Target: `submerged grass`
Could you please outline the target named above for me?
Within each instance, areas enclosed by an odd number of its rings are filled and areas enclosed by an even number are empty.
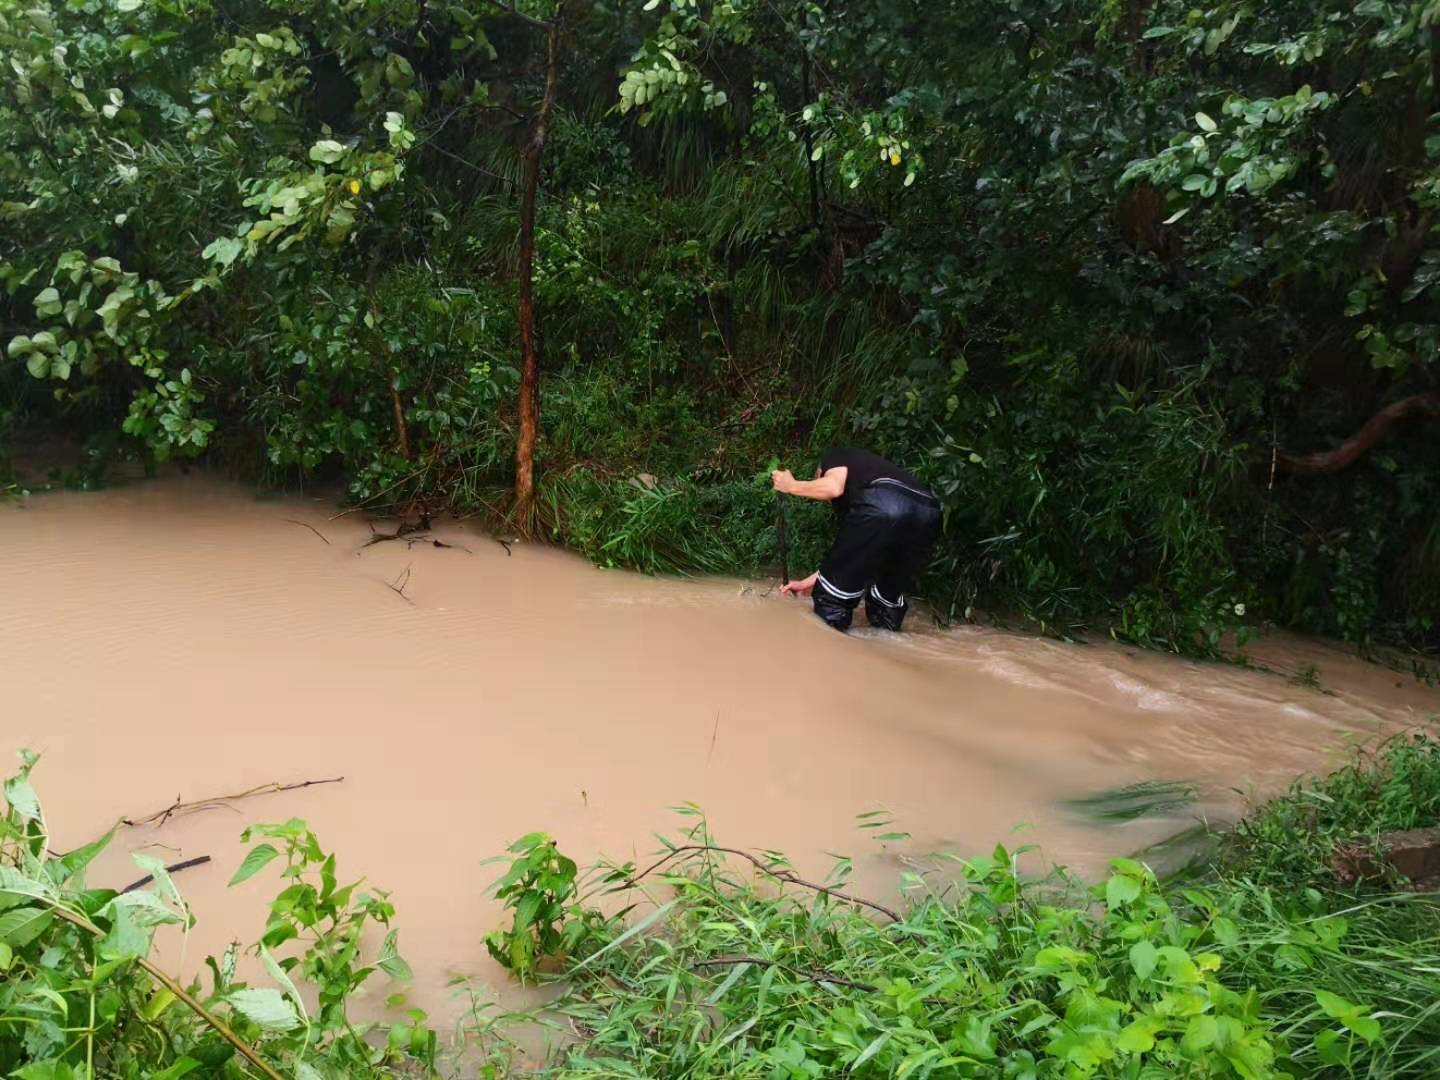
[[[1081,818],[1094,823],[1109,824],[1133,821],[1144,817],[1170,815],[1194,803],[1199,793],[1193,785],[1183,781],[1145,781],[1066,800],[1065,805]]]

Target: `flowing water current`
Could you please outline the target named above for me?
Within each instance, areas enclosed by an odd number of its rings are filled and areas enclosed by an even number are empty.
[[[1078,647],[973,626],[941,632],[917,617],[905,636],[838,635],[763,583],[653,579],[598,569],[555,549],[503,544],[458,524],[439,527],[423,543],[378,542],[359,514],[335,518],[329,500],[258,500],[246,490],[198,473],[91,494],[49,495],[0,508],[0,729],[8,751],[30,746],[44,755],[35,777],[61,851],[96,837],[118,819],[270,784],[343,777],[343,781],[223,803],[120,832],[90,881],[118,888],[139,876],[128,853],[144,848],[172,863],[208,854],[213,860],[176,876],[199,921],[189,938],[164,937],[159,960],[187,976],[230,941],[258,938],[279,865],[230,890],[246,823],[303,817],[338,856],[341,880],[360,877],[393,893],[402,951],[416,972],[408,997],[442,1019],[460,1008],[450,980],[465,975],[517,1001],[480,942],[501,916],[484,892],[500,870],[480,864],[523,834],[544,829],[576,860],[644,858],[693,821],[669,811],[682,802],[702,806],[719,843],[788,852],[801,872],[823,877],[836,853],[853,857],[855,893],[893,900],[904,872],[933,866],[927,855],[1039,844],[1031,868],[1058,862],[1086,874],[1202,820],[1228,822],[1302,773],[1339,764],[1347,744],[1425,722],[1440,710],[1438,692],[1325,644],[1270,637],[1250,651],[1270,672],[1192,663],[1106,644]],[[1076,804],[1098,792],[1172,781],[1193,786],[1196,800],[1135,817]],[[856,817],[883,809],[908,839],[882,841]],[[376,985],[373,1008],[396,987]]]

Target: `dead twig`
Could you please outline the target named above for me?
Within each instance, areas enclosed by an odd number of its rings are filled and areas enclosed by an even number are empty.
[[[511,543],[499,538],[495,538],[496,542],[503,547],[507,555],[507,557],[512,555]]]
[[[341,782],[346,778],[341,777],[313,780],[287,784],[273,782],[236,793],[189,802],[183,802],[178,795],[170,806],[143,817],[119,819],[121,825],[133,827],[154,823],[162,825],[172,817],[181,816],[225,806],[229,803],[254,796],[292,791],[314,786]]]
[[[717,711],[714,722],[714,726],[712,730],[712,738],[707,756],[707,761],[713,756],[718,736],[718,726],[721,714]]]
[[[331,542],[326,536],[313,526],[305,522],[294,519],[283,519],[288,523],[292,523],[310,530],[326,544],[330,546]]]
[[[895,922],[903,921],[901,916],[894,910],[876,902],[844,894],[837,889],[802,879],[789,870],[768,865],[754,855],[744,850],[711,845],[683,845],[675,848],[651,866],[620,884],[614,891],[637,887],[642,879],[683,854],[697,852],[713,852],[729,854],[746,859],[764,874],[784,883],[804,887],[826,896],[858,906],[865,907],[886,915]]]
[[[394,582],[387,583],[387,587],[389,588],[408,603],[415,603],[412,599],[405,595],[405,589],[408,585],[411,574],[411,566],[407,565],[403,572],[398,576]]]
[[[415,523],[402,522],[393,533],[380,533],[375,530],[373,523],[369,523],[373,535],[362,545],[362,549],[380,543],[404,539],[414,534],[428,532],[431,527],[428,515]]]
[[[165,867],[166,874],[173,874],[197,866],[207,864],[212,861],[210,856],[205,855],[175,863]],[[128,893],[144,887],[154,880],[154,876],[148,874],[121,889],[120,893]]]

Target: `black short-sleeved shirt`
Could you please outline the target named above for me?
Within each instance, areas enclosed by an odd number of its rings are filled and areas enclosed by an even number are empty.
[[[918,491],[928,493],[928,489],[907,470],[870,451],[853,448],[834,448],[826,451],[821,460],[820,467],[822,474],[834,468],[844,467],[848,470],[844,492],[832,504],[837,517],[843,518],[848,512],[853,496],[857,495],[875,480],[883,478],[892,479]]]

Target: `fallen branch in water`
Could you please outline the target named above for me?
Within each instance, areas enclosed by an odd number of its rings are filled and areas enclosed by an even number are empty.
[[[326,536],[313,526],[305,522],[294,519],[283,519],[288,523],[292,523],[310,530],[326,544],[330,545],[331,543]]]
[[[428,514],[415,523],[401,522],[394,533],[381,533],[375,530],[373,523],[368,523],[372,534],[368,540],[362,545],[362,549],[384,542],[404,539],[414,534],[431,531],[431,524]]]
[[[729,854],[746,859],[765,874],[785,883],[803,887],[832,898],[880,912],[896,922],[902,921],[901,916],[894,910],[876,902],[848,895],[835,888],[808,881],[797,876],[792,871],[767,865],[761,859],[744,850],[710,845],[683,845],[676,848],[645,870],[632,876],[613,891],[620,891],[638,886],[641,880],[682,854],[694,852],[713,852]]]
[[[507,557],[512,555],[511,544],[503,539],[495,538],[496,542],[502,546],[506,552]]]
[[[441,549],[453,549],[465,551],[466,553],[473,554],[471,550],[463,545],[447,543],[440,540],[432,538],[426,535],[405,537],[407,548],[413,549],[415,544],[429,545]]]
[[[170,806],[144,817],[119,819],[121,825],[133,827],[154,823],[162,825],[173,816],[180,816],[211,809],[218,809],[231,802],[260,795],[294,791],[314,786],[341,782],[346,778],[340,777],[312,780],[286,784],[272,782],[230,795],[226,795],[189,802],[182,802],[178,796]]]
[[[414,601],[406,595],[404,590],[408,585],[411,573],[411,567],[407,565],[404,571],[396,578],[395,582],[387,583],[387,587],[389,588],[404,600],[413,605]]]
[[[200,865],[207,864],[212,861],[210,856],[204,855],[164,867],[167,874],[173,874]],[[148,874],[120,890],[121,893],[129,893],[150,884],[154,879],[153,875]]]

